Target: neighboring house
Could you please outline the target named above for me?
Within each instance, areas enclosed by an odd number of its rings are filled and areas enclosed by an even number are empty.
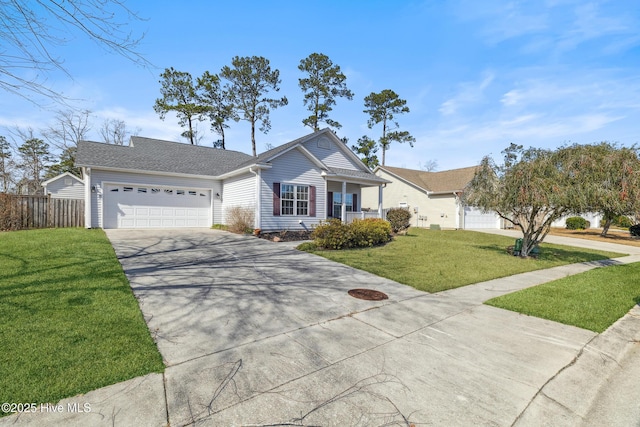
[[[44,190],[44,195],[48,195],[52,198],[63,199],[84,199],[85,195],[85,190],[84,181],[76,176],[68,172],[65,172],[42,183]]]
[[[551,226],[554,227],[566,228],[566,220],[570,217],[578,216],[583,218],[590,222],[590,228],[600,228],[603,221],[603,215],[600,213],[583,213],[581,214],[567,214],[553,222],[552,222]]]
[[[133,136],[128,146],[82,141],[77,146],[76,165],[82,167],[85,180],[85,219],[87,227],[114,228],[203,227],[218,223],[224,224],[229,208],[239,206],[251,209],[255,214],[255,228],[265,231],[306,229],[330,217],[346,218],[348,213],[360,211],[361,190],[372,186],[377,194],[380,186],[388,181],[373,174],[344,143],[327,128],[277,147],[255,157],[236,151],[224,150]],[[381,212],[381,201],[374,205]]]
[[[391,182],[385,185],[382,190],[383,208],[406,207],[412,211],[412,225],[419,227],[429,227],[432,223],[444,228],[468,229],[479,228],[500,228],[502,222],[496,213],[484,213],[478,209],[463,205],[461,198],[464,189],[474,176],[477,167],[470,167],[437,172],[432,172],[385,166],[379,166],[373,171],[376,175]],[[375,207],[378,199],[377,189],[368,189],[363,189],[362,204],[364,208]]]

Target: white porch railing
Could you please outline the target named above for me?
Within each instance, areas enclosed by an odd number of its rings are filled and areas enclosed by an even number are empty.
[[[346,212],[346,219],[345,223],[349,224],[355,219],[376,218],[380,218],[377,210],[376,211],[372,211],[350,212]],[[383,209],[383,213],[382,218],[386,218],[386,214],[389,209]]]

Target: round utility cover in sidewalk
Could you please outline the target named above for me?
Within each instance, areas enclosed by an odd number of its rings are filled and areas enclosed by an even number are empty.
[[[355,298],[365,300],[378,301],[388,299],[388,297],[385,293],[378,291],[369,289],[365,289],[359,288],[361,289],[353,289],[348,291],[348,294]]]

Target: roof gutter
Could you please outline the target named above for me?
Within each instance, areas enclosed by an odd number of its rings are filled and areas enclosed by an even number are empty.
[[[383,178],[377,177],[374,179],[369,179],[362,177],[356,177],[348,175],[330,174],[329,175],[326,171],[322,171],[320,175],[326,178],[343,180],[349,182],[370,185],[380,185],[389,183],[393,182]]]
[[[249,168],[240,168],[215,177],[217,179],[225,179],[244,174],[248,172],[252,173],[256,170],[260,169],[261,170],[267,169],[271,169],[272,165],[264,163],[256,163],[254,164],[247,167]]]

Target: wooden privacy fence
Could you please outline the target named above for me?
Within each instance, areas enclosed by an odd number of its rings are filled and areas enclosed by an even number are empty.
[[[49,196],[17,195],[0,193],[0,230],[14,230],[40,228],[79,227],[84,227],[84,199],[56,199]]]

